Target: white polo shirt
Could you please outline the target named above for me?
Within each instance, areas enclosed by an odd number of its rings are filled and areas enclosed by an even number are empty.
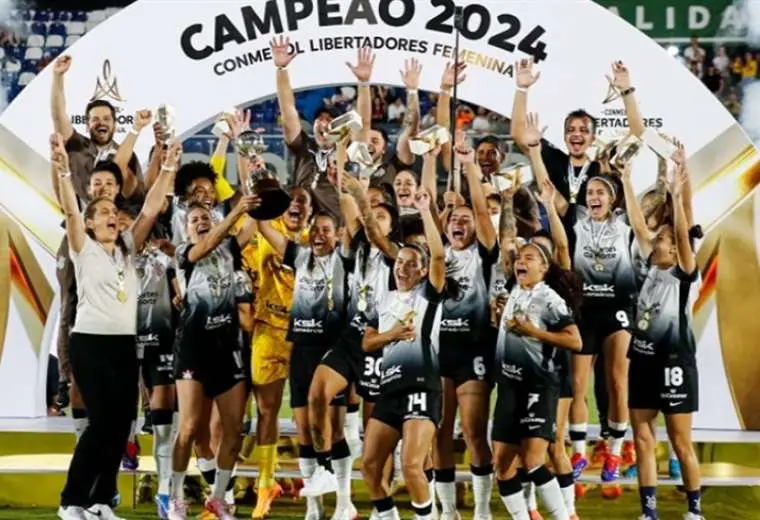
[[[131,233],[126,232],[121,235],[130,253],[125,257],[118,245],[115,250],[112,257],[95,241],[86,235],[82,250],[77,254],[70,248],[70,256],[75,269],[78,301],[75,321],[72,332],[88,334],[109,335],[135,335],[136,331],[138,287],[134,261],[134,241]],[[119,270],[123,270],[123,283],[119,279]],[[121,290],[125,297],[123,302],[118,298]]]

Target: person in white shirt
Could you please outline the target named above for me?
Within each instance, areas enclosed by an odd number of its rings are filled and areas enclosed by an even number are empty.
[[[484,107],[479,107],[477,111],[477,115],[472,123],[472,130],[478,133],[483,134],[489,133],[491,130],[491,126],[490,122],[488,118],[488,112]]]
[[[400,123],[402,122],[406,113],[406,107],[404,104],[402,99],[399,96],[392,104],[388,106],[387,113],[387,119],[389,123],[394,123],[392,122]]]
[[[729,75],[729,70],[730,60],[727,54],[725,46],[718,47],[717,53],[712,62],[714,66],[721,76],[726,77]]]
[[[706,52],[699,44],[699,39],[694,35],[691,40],[691,45],[685,49],[683,54],[687,61],[687,65],[693,70],[696,75],[701,78],[703,70],[703,66],[706,56]]]
[[[66,221],[66,233],[76,277],[78,295],[77,312],[70,340],[70,365],[89,416],[89,423],[75,447],[57,516],[64,520],[82,520],[95,516],[104,520],[119,520],[108,505],[112,499],[123,449],[127,440],[138,395],[138,370],[136,346],[137,306],[138,289],[134,257],[148,237],[174,179],[180,151],[179,144],[174,144],[162,169],[163,174],[153,186],[138,217],[128,231],[119,233],[117,207],[111,199],[97,198],[88,204],[83,216],[79,209],[63,139],[59,133],[51,137],[53,173]]]

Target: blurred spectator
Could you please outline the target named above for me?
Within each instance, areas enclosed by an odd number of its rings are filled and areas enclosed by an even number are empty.
[[[726,78],[729,74],[729,69],[730,61],[728,56],[726,50],[725,46],[720,46],[718,49],[716,54],[712,61],[713,65],[720,75]]]
[[[474,119],[475,115],[473,111],[469,106],[462,104],[457,107],[456,116],[456,128],[464,130],[469,130]]]
[[[696,36],[692,36],[691,41],[691,45],[685,49],[684,54],[690,69],[699,77],[702,77],[703,66],[706,56],[706,51],[700,46],[698,38]]]
[[[406,107],[401,97],[397,97],[392,104],[388,106],[387,113],[387,121],[390,123],[402,123],[406,112]]]
[[[491,132],[496,135],[510,135],[510,124],[509,119],[496,113],[492,112],[489,117]]]
[[[436,107],[434,106],[429,109],[427,113],[423,117],[421,123],[421,128],[426,129],[436,124]]]
[[[758,62],[753,52],[747,51],[744,57],[744,61],[741,74],[741,85],[743,86],[754,81],[757,76],[758,70]]]
[[[375,123],[381,123],[385,121],[385,117],[387,108],[387,104],[385,100],[378,96],[373,96],[372,101],[372,121]]]
[[[737,93],[736,89],[731,89],[725,100],[724,105],[729,112],[737,119],[741,116],[742,106]]]
[[[302,112],[298,112],[299,117],[302,129],[307,135],[311,135],[313,130],[313,126],[312,125],[304,116]]]
[[[708,68],[706,73],[703,78],[703,82],[708,89],[709,90],[718,97],[722,96],[725,87],[724,80],[720,73],[715,66],[711,65]]]
[[[478,107],[477,111],[477,115],[472,122],[472,130],[477,133],[482,134],[491,133],[491,127],[490,122],[488,118],[488,111],[482,107]]]

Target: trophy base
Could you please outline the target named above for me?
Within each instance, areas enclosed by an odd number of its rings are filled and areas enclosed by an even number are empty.
[[[262,201],[260,206],[248,213],[253,218],[259,220],[272,220],[282,215],[288,208],[291,202],[291,198],[282,188],[276,179],[262,179],[255,183],[254,193],[260,197]]]

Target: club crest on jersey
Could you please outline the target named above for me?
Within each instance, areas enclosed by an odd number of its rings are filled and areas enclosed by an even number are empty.
[[[192,371],[190,370],[184,370],[182,374],[182,379],[185,380],[192,380],[194,375]]]

